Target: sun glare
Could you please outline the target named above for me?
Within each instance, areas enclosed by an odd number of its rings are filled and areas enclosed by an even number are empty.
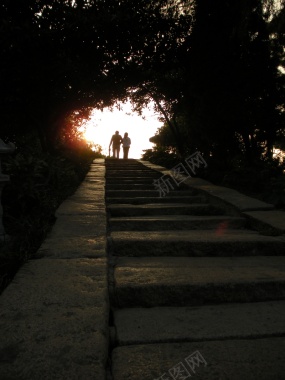
[[[108,156],[109,154],[109,145],[112,135],[118,130],[122,137],[126,131],[131,139],[131,145],[129,153],[129,158],[140,158],[143,153],[143,150],[152,148],[153,144],[149,142],[149,138],[153,136],[162,123],[158,121],[159,114],[156,114],[152,107],[145,109],[142,116],[132,112],[130,103],[120,104],[120,109],[114,108],[114,110],[105,109],[102,111],[98,110],[94,110],[90,119],[81,127],[83,131],[85,139],[92,144],[99,144],[102,148],[102,153]],[[122,149],[120,153],[120,158],[122,158]]]

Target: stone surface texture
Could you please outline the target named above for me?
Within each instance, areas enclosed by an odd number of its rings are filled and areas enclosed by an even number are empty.
[[[56,214],[57,220],[50,233],[39,250],[39,259],[30,261],[21,268],[10,285],[5,290],[0,298],[0,380],[36,380],[40,379],[53,380],[69,379],[104,380],[106,376],[106,366],[108,357],[109,335],[108,321],[109,317],[108,274],[108,266],[106,254],[106,220],[104,196],[105,169],[103,160],[95,160],[87,176],[76,192],[59,207]]]
[[[154,189],[153,180],[172,173],[167,169],[141,160],[98,160],[94,161],[85,179],[74,194],[60,205],[56,213],[57,220],[51,232],[38,251],[38,259],[26,263],[0,297],[0,380],[180,380],[185,379],[222,380],[285,380],[285,257],[284,212],[274,210],[272,205],[248,197],[234,190],[220,187],[198,178],[188,178],[180,188],[161,198]]]
[[[183,183],[177,184],[177,177],[171,178],[172,171],[145,161],[123,163],[119,161],[106,162],[107,186],[106,201],[108,213],[108,242],[110,258],[110,288],[112,335],[112,380],[183,380],[193,378],[208,380],[239,380],[250,379],[283,380],[285,367],[285,318],[285,259],[284,212],[277,212],[271,205],[249,197],[234,190],[217,186],[198,178],[183,178]],[[150,181],[151,177],[170,181],[173,186],[169,188],[162,182],[155,198],[152,193],[155,184]],[[143,186],[141,171],[144,170],[145,186],[145,193],[135,191],[137,185]]]
[[[154,344],[119,347],[113,351],[113,366],[114,380],[171,380],[175,379],[175,374],[181,374],[180,378],[198,380],[280,380],[284,380],[285,366],[284,354],[285,350],[285,339],[282,337],[278,338],[269,338],[253,340],[229,340],[206,342]],[[192,361],[193,355],[199,354],[200,360]]]

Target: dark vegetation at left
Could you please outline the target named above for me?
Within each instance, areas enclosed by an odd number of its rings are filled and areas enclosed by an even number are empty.
[[[17,149],[13,155],[6,158],[2,164],[5,173],[10,175],[10,182],[4,187],[2,195],[3,213],[3,224],[6,232],[5,240],[0,243],[0,292],[7,286],[21,265],[31,258],[37,258],[37,251],[56,219],[55,212],[61,202],[73,193],[84,178],[92,161],[97,156],[90,150],[83,145],[74,149],[60,149],[52,154],[42,151],[39,147],[35,146],[30,149]]]

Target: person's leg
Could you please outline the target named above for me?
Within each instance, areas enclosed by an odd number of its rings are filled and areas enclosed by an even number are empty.
[[[118,150],[118,147],[115,145],[114,144],[113,151],[113,158],[117,158],[118,152],[117,154]]]
[[[128,157],[129,147],[125,147],[123,148],[124,150],[124,159],[128,159]]]
[[[117,152],[116,150],[117,155],[117,159],[119,159],[120,147],[121,146],[117,146]]]

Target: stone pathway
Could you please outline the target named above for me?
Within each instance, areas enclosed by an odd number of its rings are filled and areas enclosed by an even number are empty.
[[[56,213],[57,220],[51,232],[40,248],[38,259],[29,261],[19,271],[12,282],[0,296],[0,380],[103,380],[106,376],[106,365],[108,358],[109,336],[109,307],[106,247],[105,173],[104,160],[97,159],[91,166],[90,170],[82,184],[72,196],[62,203]]]
[[[148,162],[98,159],[94,161],[87,176],[76,192],[59,207],[56,214],[57,220],[51,232],[40,248],[38,258],[25,264],[0,297],[0,380],[169,380],[181,380],[193,378],[209,380],[281,380],[285,379],[285,258],[285,220],[283,212],[274,210],[272,206],[245,196],[233,190],[216,186],[198,178],[191,178],[164,197],[159,197],[152,180],[169,174],[168,170]]]
[[[285,379],[285,241],[284,237],[285,223],[281,212],[273,211],[272,206],[242,195],[232,190],[214,186],[202,180],[193,178],[186,181],[190,187],[182,186],[176,188],[164,197],[160,197],[153,185],[153,181],[170,172],[158,166],[131,160],[107,160],[106,165],[106,201],[108,214],[110,269],[111,328],[113,339],[111,349],[111,368],[113,380],[123,380],[186,379],[190,378],[230,380],[253,379]],[[267,219],[281,223],[268,223]],[[253,229],[258,226],[263,233]]]

